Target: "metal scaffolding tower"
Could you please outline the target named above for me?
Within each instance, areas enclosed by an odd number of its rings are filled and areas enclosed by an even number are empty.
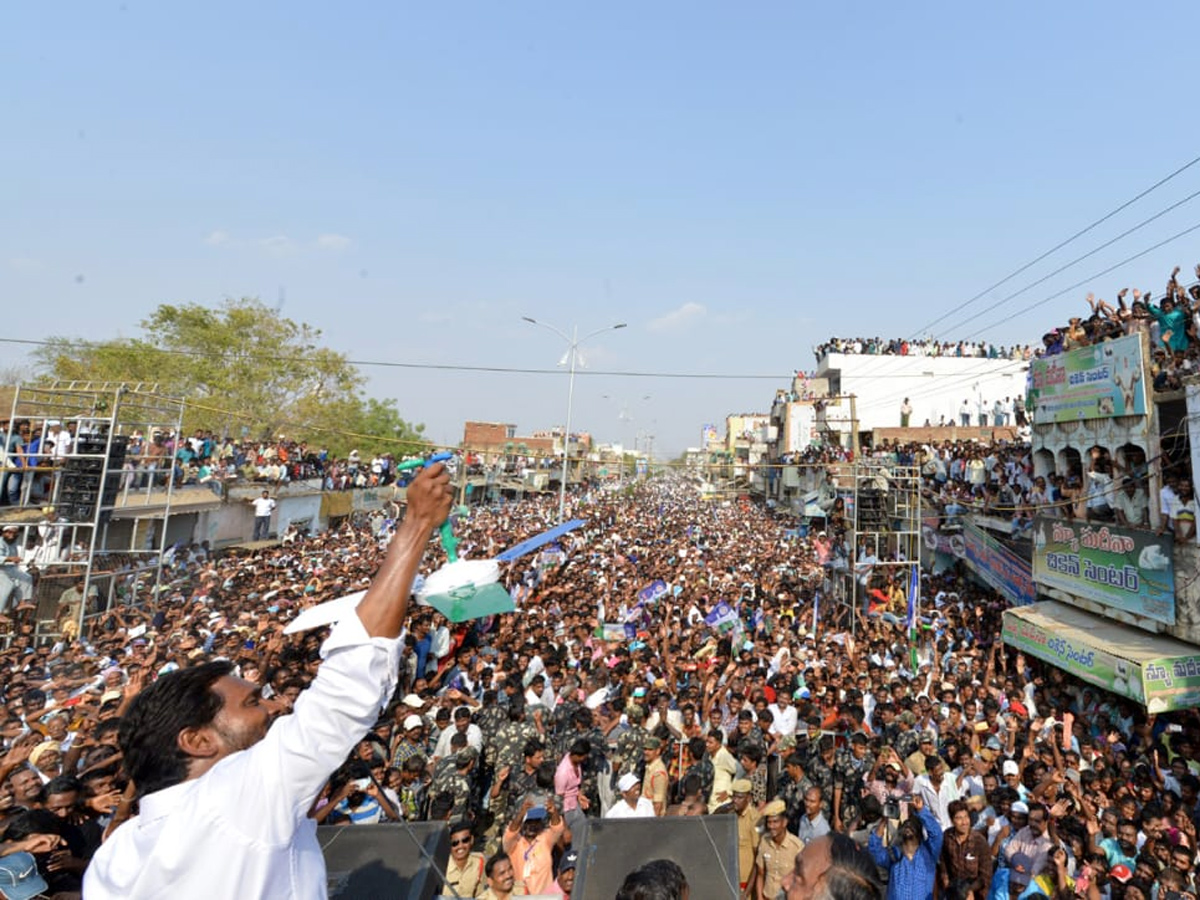
[[[158,395],[157,385],[89,382],[54,382],[47,385],[19,385],[14,396],[9,421],[4,427],[3,479],[0,483],[0,524],[19,527],[25,565],[35,577],[35,637],[44,638],[61,633],[58,601],[64,590],[83,580],[83,602],[70,611],[82,635],[85,620],[105,613],[115,602],[136,603],[154,597],[160,585],[175,474],[177,443],[182,439],[183,399]],[[120,547],[109,532],[114,510],[138,505],[155,506],[156,517],[137,519]]]
[[[851,466],[854,495],[851,544],[854,563],[850,570],[851,629],[856,629],[857,617],[855,611],[861,609],[866,599],[859,577],[858,565],[860,558],[868,552],[879,560],[871,569],[873,578],[882,569],[891,569],[900,582],[907,596],[914,567],[919,570],[921,545],[920,472],[918,467],[897,465],[881,460],[865,458]]]

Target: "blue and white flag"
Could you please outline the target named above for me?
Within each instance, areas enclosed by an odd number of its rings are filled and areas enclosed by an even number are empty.
[[[731,630],[738,621],[738,616],[736,611],[724,601],[720,601],[705,617],[705,621],[708,626],[722,633]]]

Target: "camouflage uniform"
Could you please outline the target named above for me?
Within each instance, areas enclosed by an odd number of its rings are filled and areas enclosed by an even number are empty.
[[[456,759],[454,755],[438,760],[426,795],[427,803],[431,803],[440,794],[446,791],[451,792],[455,798],[455,814],[460,811],[460,801],[464,813],[469,803],[469,795],[470,789],[465,777],[458,772]],[[451,822],[460,816],[452,813]],[[428,808],[424,815],[428,817]]]
[[[919,750],[919,732],[911,728],[910,729],[898,732],[892,742],[892,745],[900,759],[906,759]]]
[[[715,773],[714,767],[711,759],[706,753],[700,761],[690,765],[685,772],[681,783],[694,774],[700,781],[700,797],[707,803],[711,795]]]
[[[507,720],[507,710],[498,704],[486,706],[476,714],[476,723],[479,727],[484,737],[485,742],[498,733]]]
[[[827,817],[831,816],[834,783],[836,778],[834,768],[837,763],[836,754],[831,763],[826,763],[819,753],[810,762],[807,768],[807,774],[812,783],[822,791],[822,810]]]
[[[502,726],[496,736],[494,743],[494,757],[489,764],[497,771],[507,766],[515,770],[523,764],[523,753],[525,745],[529,740],[540,740],[541,738],[535,726],[529,722],[515,722],[509,721]]]
[[[553,712],[549,715],[547,724],[555,747],[563,740],[574,734],[573,718],[576,712],[583,708],[583,704],[573,700],[563,700],[556,707]]]
[[[644,768],[644,754],[645,742],[650,736],[648,731],[640,723],[629,727],[618,739],[614,757],[614,776],[631,772],[641,779]]]
[[[797,832],[801,816],[804,816],[804,795],[809,788],[815,786],[806,774],[802,774],[798,781],[794,781],[784,772],[779,784],[778,797],[786,802],[789,829],[793,834]]]
[[[595,726],[583,733],[583,738],[589,741],[590,751],[581,768],[580,794],[587,797],[590,804],[588,815],[599,816],[601,811],[598,783],[602,774],[608,766],[608,746],[607,737],[601,729]]]
[[[858,816],[865,779],[874,768],[875,761],[873,756],[869,751],[861,761],[854,759],[852,752],[847,748],[838,752],[834,765],[835,783],[842,787],[840,817],[843,824],[847,825]]]

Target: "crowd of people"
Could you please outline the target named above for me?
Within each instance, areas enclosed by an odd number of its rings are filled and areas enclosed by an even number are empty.
[[[914,651],[900,616],[908,583],[883,565],[868,574],[867,587],[885,592],[889,602],[854,610],[828,601],[835,579],[859,575],[832,567],[829,536],[798,539],[756,504],[704,501],[682,478],[645,482],[630,496],[597,490],[572,498],[570,513],[587,524],[503,571],[518,612],[454,625],[428,606],[411,608],[394,690],[363,740],[326,773],[306,814],[322,824],[346,827],[385,821],[446,820],[452,841],[445,877],[464,898],[570,893],[588,818],[734,815],[737,829],[739,894],[748,898],[832,896],[831,884],[857,885],[872,897],[984,897],[1194,898],[1200,723],[1195,715],[1154,716],[1006,648],[997,639],[1003,600],[956,572],[923,577],[917,603],[922,626]],[[216,663],[244,679],[283,715],[298,705],[322,668],[323,630],[285,636],[282,629],[301,609],[365,588],[380,567],[393,530],[348,527],[250,553],[216,556],[197,546],[174,555],[171,589],[149,608],[112,608],[80,637],[38,647],[24,626],[0,656],[3,714],[0,724],[0,877],[31,859],[33,883],[66,896],[79,891],[92,856],[139,811],[145,788],[130,781],[127,736],[133,698],[168,674]],[[949,494],[1038,489],[1028,478],[1029,447],[953,445],[931,454],[929,482]],[[461,554],[486,559],[555,523],[556,504],[535,497],[458,519]],[[631,872],[623,897],[684,896],[689,861],[676,859]],[[430,543],[422,570],[436,569],[445,557]],[[879,459],[901,461],[909,448],[886,448]]]
[[[1182,268],[1177,265],[1169,276],[1162,299],[1156,305],[1152,293],[1123,287],[1117,294],[1115,306],[1088,293],[1089,316],[1071,317],[1068,323],[1044,333],[1037,356],[1051,356],[1132,334],[1145,333],[1149,335],[1152,352],[1151,372],[1153,389],[1160,392],[1182,389],[1182,379],[1200,371],[1200,331],[1197,327],[1197,317],[1200,313],[1200,282],[1184,287],[1178,279]],[[1200,263],[1195,268],[1196,277],[1200,280]]]
[[[987,342],[953,341],[937,341],[932,338],[912,340],[898,338],[888,339],[877,337],[866,338],[862,337],[842,338],[833,337],[814,347],[814,354],[819,364],[828,354],[867,355],[882,355],[1029,360],[1035,353],[1031,345],[1006,347],[999,347]]]

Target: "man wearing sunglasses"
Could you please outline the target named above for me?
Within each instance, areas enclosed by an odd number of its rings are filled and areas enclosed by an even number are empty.
[[[461,821],[450,826],[450,856],[445,871],[447,887],[453,887],[460,898],[477,898],[482,894],[488,884],[484,874],[485,859],[482,853],[472,851],[474,840],[471,823]],[[442,893],[451,893],[447,890]]]

